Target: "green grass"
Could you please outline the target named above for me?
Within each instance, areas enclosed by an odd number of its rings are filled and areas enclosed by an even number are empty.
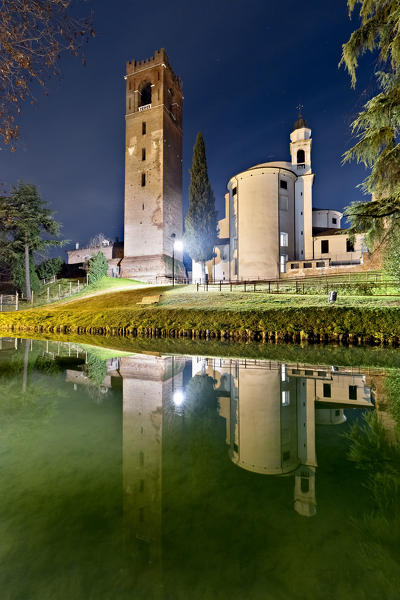
[[[348,334],[385,339],[400,337],[400,298],[357,296],[340,296],[335,306],[329,305],[326,295],[302,295],[266,294],[262,292],[225,291],[196,292],[194,286],[144,286],[131,281],[117,279],[101,281],[97,285],[87,289],[77,298],[20,312],[0,314],[0,329],[30,330],[57,331],[64,328],[69,331],[101,329],[106,333],[118,328],[141,331],[145,328],[157,328],[165,330],[210,330],[214,332],[236,332],[241,335],[247,330],[258,332],[298,333],[335,335]],[[143,296],[161,294],[159,304],[142,306],[141,301]],[[127,285],[133,289],[118,289]]]

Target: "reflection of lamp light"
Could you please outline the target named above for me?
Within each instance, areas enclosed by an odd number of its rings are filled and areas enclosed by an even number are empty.
[[[180,390],[178,390],[173,393],[173,399],[174,405],[178,407],[182,406],[182,405],[184,401],[184,395],[182,391]]]

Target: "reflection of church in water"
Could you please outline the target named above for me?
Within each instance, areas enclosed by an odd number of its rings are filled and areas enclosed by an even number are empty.
[[[161,551],[163,503],[163,447],[163,435],[171,436],[171,423],[188,418],[190,399],[184,392],[192,377],[210,376],[214,381],[215,407],[226,426],[226,442],[230,459],[237,466],[253,473],[271,476],[290,476],[294,478],[294,509],[299,515],[315,516],[317,505],[315,483],[317,460],[315,434],[316,426],[330,425],[339,426],[347,420],[343,409],[355,407],[372,407],[371,391],[362,372],[344,368],[307,366],[260,360],[235,360],[143,354],[108,360],[108,373],[103,387],[118,385],[122,381],[123,405],[123,466],[124,512],[131,532],[138,541],[146,545],[150,564],[161,565]],[[71,383],[77,381],[78,371],[68,371],[67,378]]]
[[[131,515],[135,515],[136,533],[138,538],[156,537],[161,529],[163,426],[173,418],[185,418],[185,404],[191,400],[185,397],[185,388],[191,377],[205,375],[213,377],[219,415],[226,422],[226,442],[231,460],[235,465],[257,474],[294,477],[294,508],[300,515],[309,516],[316,514],[315,478],[317,463],[315,432],[318,425],[340,425],[346,421],[345,408],[372,407],[371,393],[363,373],[343,368],[307,366],[258,360],[211,359],[173,356],[138,355],[109,361],[109,373],[123,377],[123,466],[125,501]]]

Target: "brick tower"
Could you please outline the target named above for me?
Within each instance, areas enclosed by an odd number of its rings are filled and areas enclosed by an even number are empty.
[[[172,256],[174,239],[182,238],[182,84],[171,68],[165,50],[161,49],[150,58],[140,62],[134,61],[127,63],[126,80],[126,123],[124,257],[121,266],[121,276],[160,282],[172,274]],[[182,253],[175,252],[175,276],[182,275]]]

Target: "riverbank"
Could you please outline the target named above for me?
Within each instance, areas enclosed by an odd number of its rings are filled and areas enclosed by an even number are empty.
[[[173,337],[267,341],[293,341],[369,343],[398,345],[400,341],[400,299],[388,297],[342,296],[335,305],[329,305],[326,296],[303,296],[266,294],[262,292],[196,292],[192,286],[160,287],[150,286],[120,291],[112,291],[27,310],[0,314],[0,330],[4,332],[37,332],[162,337]],[[154,304],[142,304],[150,298],[160,295],[159,301]]]

